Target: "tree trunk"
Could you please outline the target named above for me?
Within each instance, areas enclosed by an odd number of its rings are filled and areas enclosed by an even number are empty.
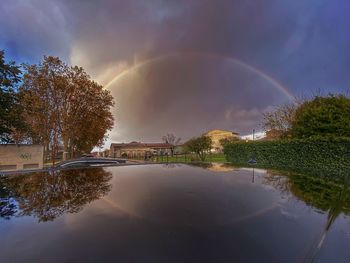
[[[64,161],[70,158],[69,147],[69,139],[66,137],[64,137],[63,140],[63,161]]]

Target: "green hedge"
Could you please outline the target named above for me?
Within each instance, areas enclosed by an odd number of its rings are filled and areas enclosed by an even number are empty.
[[[336,139],[307,139],[289,140],[238,142],[227,144],[224,148],[224,152],[228,161],[240,165],[247,165],[247,161],[252,158],[255,158],[259,167],[271,168],[287,170],[324,176],[346,176],[350,175],[350,138],[340,138]]]

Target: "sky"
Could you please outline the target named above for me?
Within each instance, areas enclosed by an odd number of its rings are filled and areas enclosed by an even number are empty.
[[[244,135],[261,129],[262,114],[281,104],[290,102],[293,97],[302,98],[320,94],[347,92],[350,86],[350,1],[346,0],[197,0],[98,0],[1,0],[0,5],[0,48],[5,50],[7,59],[28,63],[38,63],[44,55],[58,56],[69,64],[83,66],[91,77],[111,91],[117,104],[113,111],[115,118],[115,125],[109,136],[108,142],[148,141],[153,142],[161,140],[162,135],[170,132],[185,140],[214,128],[233,130]]]

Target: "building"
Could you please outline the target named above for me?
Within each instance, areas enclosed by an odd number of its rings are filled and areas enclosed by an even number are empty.
[[[44,147],[40,145],[26,145],[6,144],[2,144],[0,147],[0,171],[6,171],[28,169],[42,169],[43,167],[44,151]]]
[[[137,142],[133,141],[135,142],[125,143],[112,143],[110,149],[110,157],[117,158],[143,158],[147,156],[154,155],[170,155],[171,151],[172,145],[167,143],[147,143]]]
[[[210,137],[212,141],[212,151],[215,152],[221,152],[223,149],[223,147],[221,143],[221,140],[240,140],[239,133],[238,133],[230,131],[215,129],[216,130],[211,130],[204,134],[202,135]]]
[[[111,156],[109,154],[109,149],[106,149],[102,151],[94,151],[89,154],[92,155],[95,157],[107,157]]]

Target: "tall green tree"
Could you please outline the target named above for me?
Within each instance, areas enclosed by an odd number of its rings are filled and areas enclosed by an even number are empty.
[[[207,156],[210,151],[212,147],[212,141],[210,137],[206,136],[200,136],[202,137],[193,138],[186,142],[185,146],[189,152],[192,152],[196,154],[201,161],[205,161]]]
[[[334,136],[337,137],[350,137],[350,99],[343,95],[330,95],[326,97],[315,97],[313,100],[304,102],[297,108],[293,122],[292,121],[291,133],[294,138],[306,138],[319,136],[324,137]]]
[[[17,91],[17,87],[21,80],[21,72],[20,68],[14,61],[6,62],[5,59],[5,52],[0,49],[0,143],[5,143],[18,142],[16,134],[20,132],[24,127],[23,122],[21,118],[21,108],[19,103],[19,99]]]

